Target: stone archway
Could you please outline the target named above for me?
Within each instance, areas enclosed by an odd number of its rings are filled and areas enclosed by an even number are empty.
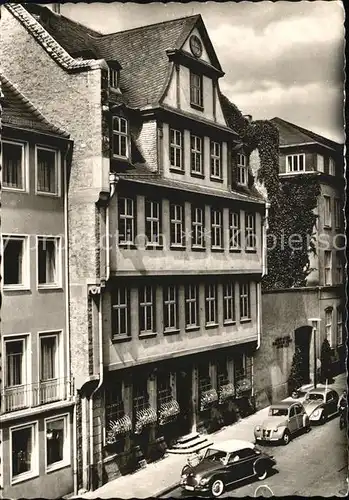
[[[302,377],[304,383],[310,383],[310,347],[312,332],[312,327],[308,325],[305,325],[295,329],[295,348],[299,347],[301,353],[302,359]]]

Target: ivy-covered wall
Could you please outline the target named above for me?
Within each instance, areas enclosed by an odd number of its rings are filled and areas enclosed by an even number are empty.
[[[314,235],[314,228],[316,221],[314,210],[317,205],[317,198],[320,193],[320,185],[316,176],[301,176],[288,180],[279,181],[279,133],[277,127],[271,122],[267,120],[250,121],[244,117],[237,107],[221,94],[220,96],[223,109],[229,126],[239,133],[242,140],[240,147],[247,153],[257,149],[259,154],[260,164],[256,179],[265,186],[270,204],[267,243],[268,274],[263,278],[262,286],[264,290],[305,286],[307,277],[311,271],[309,253],[315,252]]]

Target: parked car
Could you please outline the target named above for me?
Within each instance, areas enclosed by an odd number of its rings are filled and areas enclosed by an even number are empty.
[[[187,465],[183,468],[181,476],[180,484],[183,490],[197,494],[207,494],[212,497],[219,497],[224,491],[227,486],[247,478],[255,476],[260,480],[264,480],[267,476],[276,462],[274,458],[258,449],[255,445],[247,441],[239,440],[228,440],[228,441],[210,446],[206,451],[204,455],[196,465]]]
[[[300,402],[288,401],[284,401],[271,405],[269,409],[268,417],[262,424],[255,427],[254,432],[256,442],[263,442],[267,441],[272,442],[281,442],[285,445],[287,445],[294,434],[302,430],[309,431],[310,429],[310,421],[303,406]]]
[[[314,388],[314,387],[313,383],[307,383],[309,384],[305,384],[300,387],[292,392],[292,398],[297,399],[304,398],[309,391]],[[317,387],[324,387],[326,386],[322,384],[318,384]]]
[[[318,387],[310,390],[306,395],[303,403],[305,411],[309,417],[310,422],[322,424],[325,423],[328,418],[338,413],[338,405],[339,395],[335,390],[331,389],[327,389],[324,387]]]

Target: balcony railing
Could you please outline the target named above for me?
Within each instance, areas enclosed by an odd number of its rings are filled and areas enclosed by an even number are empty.
[[[22,409],[30,408],[67,399],[70,389],[71,382],[66,378],[59,379],[54,379],[33,384],[20,385],[8,387],[2,390],[1,395],[1,412],[3,413],[15,411]]]

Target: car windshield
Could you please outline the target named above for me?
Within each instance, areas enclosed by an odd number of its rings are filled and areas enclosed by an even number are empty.
[[[270,408],[269,411],[269,416],[287,416],[288,414],[288,409],[286,408]]]
[[[315,393],[308,393],[306,397],[306,400],[309,401],[323,401],[324,397],[323,398],[323,394]]]
[[[219,461],[220,459],[224,459],[227,457],[227,453],[225,452],[213,449],[208,449],[206,452],[205,457],[204,455],[205,460],[214,461]]]

